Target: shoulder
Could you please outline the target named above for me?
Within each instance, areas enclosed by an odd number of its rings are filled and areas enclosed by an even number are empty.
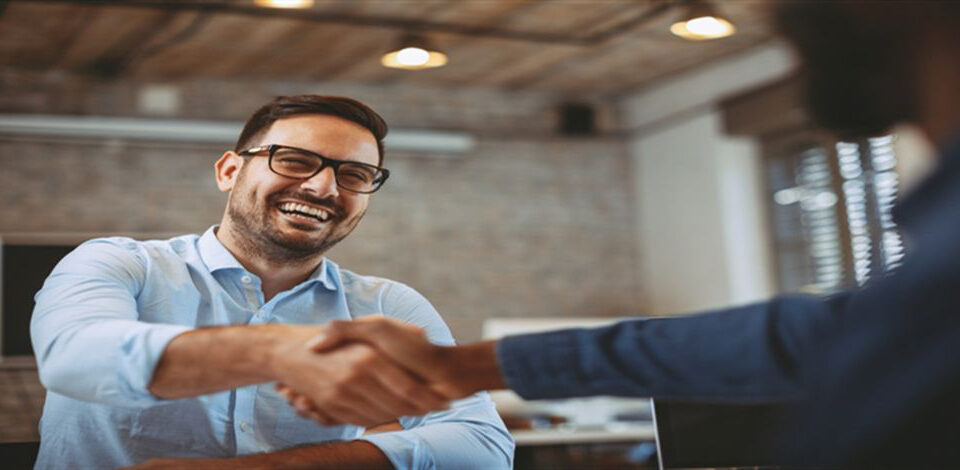
[[[91,239],[82,243],[62,260],[57,268],[66,267],[79,270],[86,268],[91,269],[109,267],[107,266],[134,268],[145,264],[145,259],[140,247],[141,242],[125,237],[107,237]]]
[[[168,240],[155,240],[141,241],[126,237],[107,237],[91,239],[82,243],[61,261],[55,270],[81,274],[110,274],[141,277],[152,263],[177,256],[176,246],[190,247],[189,235]]]
[[[334,265],[334,271],[338,272],[342,287],[347,295],[358,295],[375,296],[382,302],[412,301],[427,302],[425,297],[411,287],[401,282],[377,276],[361,275],[348,270],[338,268]]]
[[[351,303],[376,303],[370,307],[385,315],[398,317],[411,310],[420,310],[436,312],[425,296],[405,283],[377,276],[361,275],[348,270],[338,268],[335,264],[331,271],[338,276],[345,295]]]

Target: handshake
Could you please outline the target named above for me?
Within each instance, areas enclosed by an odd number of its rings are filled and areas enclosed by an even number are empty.
[[[417,416],[447,408],[450,401],[465,397],[481,390],[505,388],[496,359],[495,342],[483,342],[462,346],[438,346],[429,342],[423,330],[414,326],[384,317],[369,317],[350,321],[335,321],[318,329],[310,328],[310,335],[282,345],[274,354],[272,368],[278,381],[277,389],[301,415],[324,425],[353,424],[369,427],[391,422],[402,416]]]

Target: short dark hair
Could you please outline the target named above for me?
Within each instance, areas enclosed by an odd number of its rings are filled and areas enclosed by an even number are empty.
[[[236,143],[235,151],[240,151],[250,146],[253,141],[263,135],[274,122],[282,118],[296,115],[315,114],[335,116],[355,123],[369,130],[377,140],[378,156],[378,164],[382,164],[384,156],[383,140],[388,132],[388,127],[383,118],[370,107],[354,99],[336,96],[308,95],[298,95],[294,96],[280,96],[258,109],[247,121]]]

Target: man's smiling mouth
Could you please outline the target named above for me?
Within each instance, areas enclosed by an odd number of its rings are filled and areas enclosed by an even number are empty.
[[[291,202],[279,204],[279,210],[285,214],[290,215],[317,220],[321,222],[325,222],[331,219],[333,214],[328,210]]]

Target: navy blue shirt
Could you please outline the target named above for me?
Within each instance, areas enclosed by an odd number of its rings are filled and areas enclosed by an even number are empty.
[[[960,421],[960,143],[958,139],[946,152],[929,178],[897,207],[895,214],[910,241],[911,251],[898,271],[870,282],[865,288],[825,298],[796,295],[779,297],[764,303],[676,318],[634,320],[595,330],[578,329],[504,338],[498,345],[498,357],[508,385],[525,398],[553,398],[595,395],[640,396],[668,399],[739,403],[791,403],[796,410],[789,434],[798,453],[783,458],[786,464],[910,468],[960,467],[960,444],[955,427]]]

